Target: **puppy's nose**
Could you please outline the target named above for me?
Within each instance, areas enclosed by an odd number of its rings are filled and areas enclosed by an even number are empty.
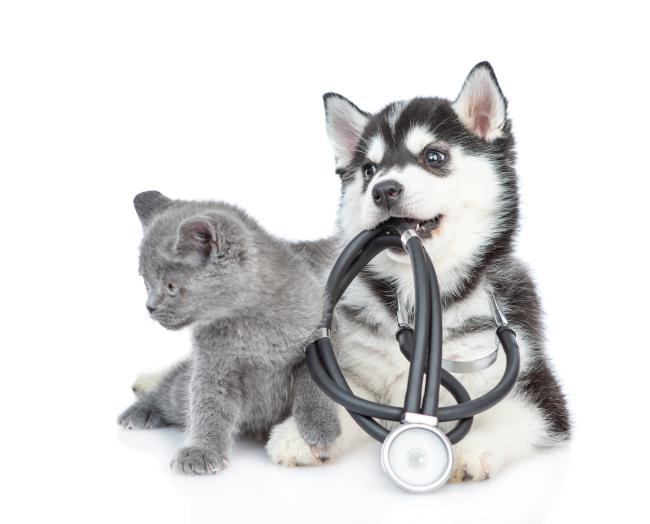
[[[389,209],[398,202],[403,191],[403,186],[399,183],[393,180],[387,180],[374,186],[372,190],[372,196],[376,205],[383,208]]]
[[[155,306],[151,306],[147,304],[146,307],[148,311],[150,314],[154,312],[156,308]]]

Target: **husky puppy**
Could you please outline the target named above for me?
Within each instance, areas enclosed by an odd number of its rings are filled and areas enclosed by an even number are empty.
[[[375,115],[365,112],[341,95],[330,93],[324,96],[327,131],[334,149],[336,169],[342,184],[338,219],[337,252],[362,229],[371,229],[392,216],[410,219],[436,267],[443,299],[444,358],[472,361],[495,350],[495,327],[489,306],[489,293],[495,293],[518,337],[522,360],[520,376],[515,390],[497,406],[476,417],[472,430],[455,448],[455,468],[451,479],[457,481],[486,479],[510,462],[524,457],[536,450],[568,439],[570,426],[565,399],[545,357],[541,307],[536,288],[525,266],[512,254],[519,216],[518,184],[515,169],[514,141],[505,99],[490,64],[482,62],[470,72],[456,100],[421,98],[391,103]],[[358,394],[383,403],[403,405],[408,366],[395,341],[397,303],[412,314],[414,299],[412,269],[405,251],[383,252],[360,274],[342,298],[336,310],[332,336],[342,369]],[[496,364],[482,372],[456,375],[474,399],[493,388],[503,373],[505,357],[501,351]],[[346,416],[338,453],[363,437],[360,429]],[[282,442],[280,431],[295,432],[291,418],[276,428],[276,441]],[[444,388],[441,393],[441,404],[454,403]]]

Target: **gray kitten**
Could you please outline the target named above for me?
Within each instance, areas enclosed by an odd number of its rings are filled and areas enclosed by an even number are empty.
[[[223,203],[172,200],[155,191],[148,191],[135,196],[134,204],[145,231],[140,250],[140,268],[148,293],[147,307],[153,319],[170,330],[192,326],[193,348],[191,358],[176,365],[150,390],[144,393],[117,420],[126,428],[152,428],[173,425],[188,429],[187,445],[179,450],[171,465],[176,471],[199,474],[215,473],[225,465],[234,438],[240,433],[267,434],[272,426],[293,413],[301,436],[312,446],[323,448],[332,443],[341,432],[335,406],[313,385],[304,361],[303,349],[313,335],[322,313],[322,285],[300,247],[275,238],[239,209]]]

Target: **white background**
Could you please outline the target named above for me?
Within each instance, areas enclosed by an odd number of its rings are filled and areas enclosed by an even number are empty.
[[[40,2],[20,1],[0,3],[1,350],[2,489],[0,515],[2,522],[416,522],[547,522],[644,521],[648,474],[647,374],[648,365],[648,126],[650,119],[647,15],[631,4],[524,3],[396,2],[205,3],[156,1]],[[240,203],[274,233],[291,238],[317,238],[332,233],[339,186],[324,128],[321,93],[337,90],[371,112],[392,100],[419,95],[455,96],[471,66],[483,59],[491,61],[508,99],[518,141],[523,217],[519,252],[534,268],[546,306],[550,353],[569,397],[575,421],[575,437],[570,449],[544,454],[508,468],[487,483],[448,487],[437,493],[418,497],[399,492],[381,475],[375,443],[321,468],[290,470],[271,465],[259,444],[243,442],[233,452],[231,469],[212,478],[187,478],[171,473],[166,466],[183,437],[177,431],[125,432],[116,427],[115,416],[131,402],[130,383],[137,372],[169,363],[188,352],[188,333],[168,333],[147,318],[136,261],[140,227],[130,201],[137,192],[154,188],[176,198],[217,198]]]

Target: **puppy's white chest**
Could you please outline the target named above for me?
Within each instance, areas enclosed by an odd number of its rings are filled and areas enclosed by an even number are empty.
[[[344,337],[346,347],[340,356],[340,362],[343,369],[351,372],[366,387],[383,398],[396,384],[405,383],[408,372],[409,363],[401,353],[396,339],[371,334],[366,329],[355,329],[348,325]]]

